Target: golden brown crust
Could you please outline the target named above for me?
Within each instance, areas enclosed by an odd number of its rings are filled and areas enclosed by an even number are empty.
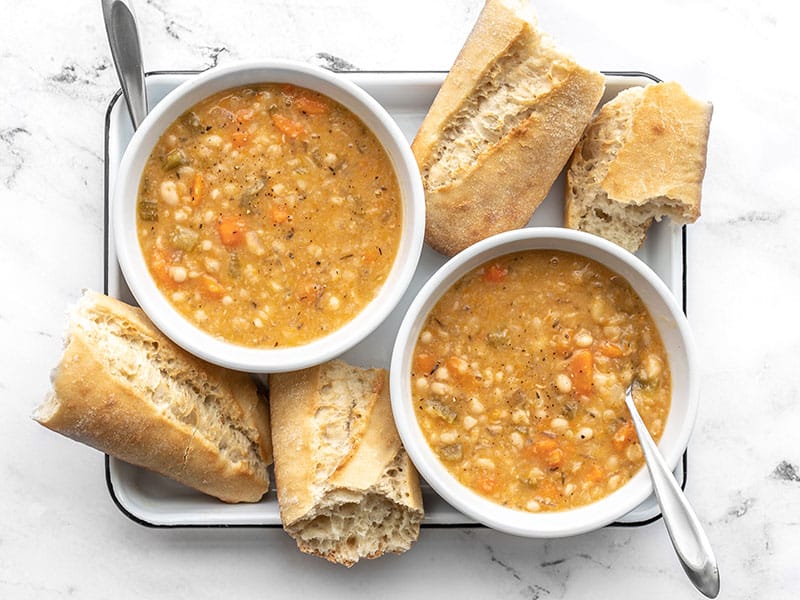
[[[154,327],[141,310],[95,292],[87,292],[82,299],[71,324],[67,344],[61,360],[53,375],[52,394],[33,416],[44,426],[130,463],[147,468],[227,502],[257,502],[269,488],[267,467],[272,458],[267,404],[258,397],[255,385],[248,375],[229,371],[203,362],[177,347]],[[247,431],[257,449],[257,460],[233,460],[227,457],[205,432],[229,418],[238,429]],[[224,404],[225,415],[207,423],[199,410],[182,422],[173,412],[176,388],[184,395],[211,391],[217,403]],[[156,350],[159,364],[143,366],[150,358],[137,348],[137,344]],[[145,388],[141,378],[148,367],[148,377],[155,377]],[[99,330],[99,322],[112,324],[113,330]],[[185,412],[190,412],[194,399],[185,400]],[[142,389],[155,390],[153,394],[144,393]],[[196,401],[200,403],[207,399],[198,396]],[[126,353],[114,353],[123,347]]]
[[[293,523],[310,509],[315,502],[312,487],[312,449],[316,432],[313,426],[313,419],[318,398],[320,366],[294,372],[270,374],[269,378],[273,452],[275,457],[274,468],[277,493],[283,524]]]
[[[666,197],[681,202],[686,222],[693,222],[700,216],[701,189],[706,165],[707,143],[712,111],[710,104],[693,99],[685,93],[679,84],[671,82],[646,87],[642,99],[633,116],[630,132],[609,168],[602,185],[611,199],[640,205],[650,198]]]
[[[544,199],[567,161],[602,93],[602,85],[587,72],[570,77],[543,99],[539,110],[482,156],[473,169],[460,180],[438,190],[427,192],[426,240],[434,249],[450,257],[475,242],[500,232],[523,227]]]
[[[425,118],[412,145],[422,175],[426,193],[426,241],[436,250],[449,256],[490,235],[524,226],[545,197],[572,152],[603,93],[605,80],[601,74],[583,68],[555,49],[545,35],[536,30],[533,16],[524,14],[524,3],[507,0],[489,0]],[[509,93],[513,102],[492,102],[491,97]]]

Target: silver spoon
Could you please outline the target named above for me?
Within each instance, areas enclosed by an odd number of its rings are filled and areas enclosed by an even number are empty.
[[[625,401],[631,414],[634,426],[641,445],[653,486],[669,536],[683,568],[690,580],[701,593],[710,598],[714,598],[718,595],[720,587],[720,579],[718,567],[710,542],[698,519],[647,429],[639,414],[632,397],[633,384],[626,390]]]
[[[127,0],[101,0],[103,13],[107,35],[111,49],[113,59],[134,129],[138,128],[148,112],[148,104],[140,41],[135,17],[132,8]]]

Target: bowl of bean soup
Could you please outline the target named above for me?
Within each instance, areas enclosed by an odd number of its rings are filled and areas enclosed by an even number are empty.
[[[222,366],[252,372],[286,371],[317,364],[344,352],[374,330],[395,307],[409,284],[421,252],[424,228],[424,200],[418,169],[403,134],[385,110],[363,90],[340,75],[309,65],[287,61],[238,63],[212,69],[187,81],[158,103],[134,135],[122,162],[112,205],[113,232],[121,270],[138,303],[161,330],[191,353]]]
[[[667,461],[674,469],[686,447],[694,423],[698,398],[693,374],[694,346],[687,321],[670,290],[648,266],[630,253],[597,236],[561,228],[533,227],[496,235],[459,253],[432,276],[412,303],[401,326],[393,351],[390,377],[393,412],[405,446],[424,479],[453,507],[484,524],[512,534],[534,537],[558,537],[583,533],[611,523],[642,503],[652,491],[642,452],[624,401],[625,390],[633,384],[636,405]]]

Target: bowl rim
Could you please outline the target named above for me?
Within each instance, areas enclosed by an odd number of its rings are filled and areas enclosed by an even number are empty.
[[[558,512],[530,513],[504,507],[481,496],[457,481],[441,463],[424,438],[413,411],[410,378],[410,358],[427,314],[450,287],[468,272],[495,257],[527,249],[545,248],[583,254],[578,248],[590,249],[596,253],[589,257],[617,272],[607,261],[625,265],[644,282],[662,303],[676,329],[667,333],[680,341],[674,352],[665,346],[670,356],[673,384],[670,412],[659,447],[671,469],[675,468],[688,444],[696,419],[699,401],[696,379],[696,351],[693,336],[686,317],[669,288],[649,266],[633,254],[609,241],[589,233],[558,227],[530,227],[498,234],[477,243],[462,251],[437,270],[420,290],[409,307],[400,326],[392,352],[390,372],[390,391],[393,414],[403,444],[421,475],[439,495],[459,511],[485,525],[503,532],[526,537],[551,538],[575,535],[598,529],[615,521],[644,501],[652,492],[652,485],[646,467],[642,467],[633,478],[614,492],[591,504]],[[685,398],[682,422],[669,422],[674,415],[676,391],[675,357],[686,363],[678,379]],[[669,427],[674,436],[667,448],[663,444]],[[628,275],[629,282],[641,297],[641,282],[631,282]],[[664,329],[661,323],[656,323],[664,339]]]
[[[411,281],[422,252],[425,223],[424,193],[418,167],[409,144],[399,126],[381,104],[355,83],[338,73],[313,65],[292,60],[273,59],[235,62],[209,69],[191,77],[171,91],[151,110],[133,135],[122,159],[110,206],[115,248],[121,271],[136,301],[156,326],[178,345],[199,358],[227,368],[255,373],[291,371],[321,363],[341,354],[361,341],[381,324],[401,300]],[[373,299],[347,323],[325,336],[301,345],[275,349],[246,347],[216,338],[193,325],[172,306],[153,281],[145,264],[136,233],[136,200],[142,169],[160,135],[178,116],[202,99],[220,91],[250,84],[275,82],[293,84],[317,90],[345,106],[366,124],[382,145],[392,163],[401,190],[402,230],[396,257],[389,274]]]

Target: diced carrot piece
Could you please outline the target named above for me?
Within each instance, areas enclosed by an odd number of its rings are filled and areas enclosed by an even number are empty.
[[[198,277],[200,291],[204,295],[213,298],[221,298],[225,293],[225,288],[213,277],[207,274],[203,274]]]
[[[281,224],[286,222],[289,217],[289,213],[285,206],[279,205],[273,205],[271,209],[271,216],[273,223],[277,224]]]
[[[300,95],[294,99],[294,106],[306,114],[317,115],[327,113],[328,107],[325,103],[310,97],[304,95]]]
[[[201,173],[195,172],[190,192],[191,194],[191,199],[193,204],[198,204],[201,200],[204,192],[205,186],[205,181]]]
[[[155,249],[151,255],[150,266],[150,270],[155,279],[159,282],[164,285],[174,286],[176,283],[170,273],[170,262],[167,254],[164,250]]]
[[[237,246],[243,241],[246,230],[246,224],[238,218],[232,217],[221,219],[218,224],[218,230],[221,241],[225,246]]]
[[[606,342],[601,344],[599,349],[602,354],[608,357],[613,358],[618,358],[623,356],[624,352],[622,348],[618,345],[610,342]]]
[[[276,128],[284,134],[292,138],[294,138],[306,134],[306,130],[302,123],[297,122],[286,116],[278,113],[272,114],[272,121]]]
[[[237,131],[232,134],[232,145],[237,148],[240,148],[245,145],[249,142],[250,137],[249,133]]]
[[[418,374],[427,374],[432,372],[436,365],[436,359],[431,355],[424,353],[420,353],[415,356],[414,361],[414,371]]]
[[[534,444],[537,454],[543,454],[551,451],[557,449],[558,443],[555,439],[551,438],[544,438],[537,440]]]
[[[615,433],[612,439],[612,446],[618,451],[624,450],[636,437],[635,429],[631,421],[626,421]]]
[[[521,453],[528,458],[545,457],[557,449],[559,444],[555,439],[547,437],[543,437],[536,440],[531,444],[522,449]]]
[[[485,281],[494,283],[498,283],[504,281],[508,273],[508,269],[496,263],[489,266],[484,272],[483,276]]]
[[[586,395],[591,392],[593,379],[593,356],[590,350],[582,349],[574,352],[568,364],[568,366],[571,376],[574,390],[579,394]]]
[[[592,464],[588,469],[586,475],[588,480],[593,482],[597,482],[602,480],[604,476],[604,472],[597,464]]]

